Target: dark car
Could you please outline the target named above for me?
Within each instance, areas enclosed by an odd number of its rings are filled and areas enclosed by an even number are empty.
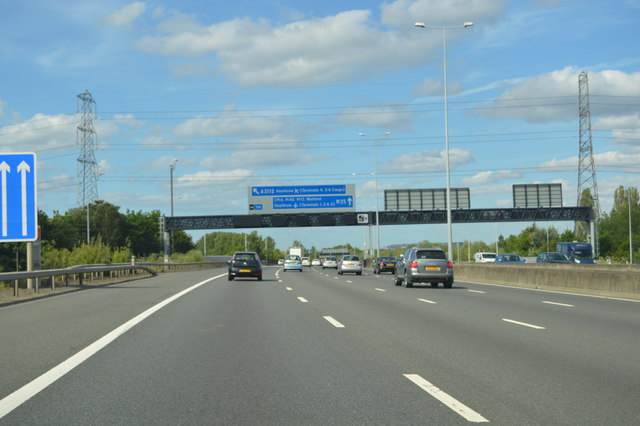
[[[400,286],[404,281],[407,287],[413,287],[413,283],[430,283],[432,287],[437,287],[439,283],[443,283],[444,288],[451,288],[454,282],[453,263],[447,259],[446,253],[441,248],[419,248],[413,247],[405,252],[396,264],[394,280],[396,286]]]
[[[374,274],[379,274],[383,272],[389,272],[394,273],[396,264],[397,261],[395,257],[379,257],[375,259],[374,268]]]
[[[237,277],[255,277],[258,281],[262,281],[262,268],[260,259],[257,253],[253,252],[235,252],[232,259],[228,261],[228,280],[231,281]]]
[[[500,254],[495,258],[495,263],[525,263],[526,261],[517,254]]]
[[[564,253],[558,252],[543,252],[537,255],[536,262],[539,263],[553,263],[570,264],[575,263],[569,259]]]

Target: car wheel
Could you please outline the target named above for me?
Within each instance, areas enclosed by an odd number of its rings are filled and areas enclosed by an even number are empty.
[[[299,272],[303,272],[303,271],[302,267],[299,271]]]
[[[235,278],[233,276],[229,275],[228,276],[228,281],[231,281]]]
[[[356,275],[362,275],[362,272],[356,272]]]
[[[413,287],[413,282],[410,280],[409,276],[405,276],[405,279],[406,287],[409,288]]]
[[[438,282],[432,282],[430,283],[432,288],[437,288],[438,286]]]
[[[451,278],[446,281],[445,280],[444,287],[447,288],[452,288],[453,282],[454,281],[453,278]]]
[[[394,282],[395,286],[401,286],[402,284],[402,280],[400,280],[396,277],[394,275]]]
[[[258,281],[262,281],[262,275],[259,275],[257,278]]]

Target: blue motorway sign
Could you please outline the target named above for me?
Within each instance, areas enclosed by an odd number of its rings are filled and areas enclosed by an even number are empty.
[[[13,153],[11,154],[0,154],[0,242],[21,241],[33,241],[37,239],[37,221],[36,158],[35,153]]]
[[[292,209],[320,209],[353,208],[353,196],[349,195],[343,196],[306,196],[284,197],[273,197],[273,210]]]
[[[304,186],[270,186],[250,187],[250,195],[255,197],[264,196],[274,197],[279,196],[315,195],[336,195],[347,194],[347,185],[308,185]]]
[[[295,213],[316,212],[346,212],[355,210],[355,184],[337,184],[332,185],[270,186],[248,186],[248,195],[249,213],[260,214]]]

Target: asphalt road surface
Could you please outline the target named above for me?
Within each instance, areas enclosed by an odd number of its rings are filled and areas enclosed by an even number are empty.
[[[458,282],[450,289],[419,286],[410,289],[394,286],[391,275],[337,275],[333,269],[307,268],[301,273],[266,267],[263,281],[237,279],[229,283],[224,270],[175,273],[0,307],[0,425],[196,425],[443,425],[485,422],[501,425],[640,425],[640,304],[636,302]]]

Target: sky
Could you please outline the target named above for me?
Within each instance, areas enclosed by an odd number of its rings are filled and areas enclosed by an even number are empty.
[[[411,0],[365,1],[240,0],[232,1],[188,0],[126,1],[28,0],[17,2],[0,0],[0,153],[36,152],[38,173],[38,208],[50,215],[79,206],[80,94],[89,91],[95,101],[96,161],[98,165],[98,198],[119,206],[121,212],[158,210],[170,216],[170,166],[173,170],[175,216],[248,214],[248,186],[355,184],[357,211],[374,211],[383,208],[384,189],[445,188],[444,40],[446,44],[449,154],[452,188],[470,188],[471,208],[513,208],[512,185],[526,183],[562,183],[564,206],[576,206],[579,144],[578,75],[587,72],[593,148],[601,211],[610,212],[615,187],[640,185],[640,0]],[[348,243],[361,248],[372,243],[363,227],[259,229],[260,235],[273,237],[282,250],[297,240],[320,249]],[[381,226],[381,245],[447,241],[446,225]],[[453,240],[494,241],[497,235],[516,234],[531,223],[453,224]],[[571,223],[539,223],[562,230],[574,228]],[[451,29],[417,28],[415,22]],[[189,232],[197,240],[205,231]]]

